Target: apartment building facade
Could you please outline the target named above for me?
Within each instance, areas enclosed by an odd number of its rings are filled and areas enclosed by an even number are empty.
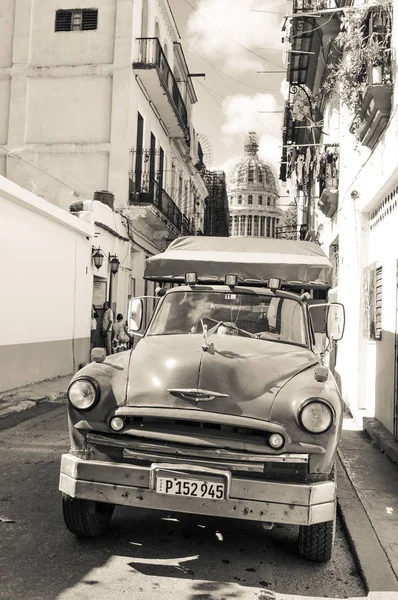
[[[127,296],[152,292],[142,279],[144,259],[162,250],[170,241],[181,234],[194,234],[203,227],[204,201],[208,194],[198,168],[198,143],[193,123],[193,106],[197,100],[180,42],[179,33],[167,0],[103,0],[72,2],[68,0],[3,0],[0,15],[0,135],[0,174],[65,210],[73,205],[76,216],[87,211],[76,209],[76,205],[93,199],[95,192],[104,191],[113,194],[112,210],[96,232],[95,249],[100,248],[104,231],[117,231],[115,218],[117,212],[128,222],[127,251],[132,257],[117,256],[122,266],[114,280],[115,310],[119,304],[125,309]],[[111,282],[109,263],[103,275],[109,286]]]
[[[345,401],[355,414],[374,416],[398,439],[398,249],[396,231],[398,223],[398,169],[397,154],[398,110],[396,50],[398,41],[397,0],[372,1],[294,0],[291,19],[285,32],[287,44],[287,78],[289,89],[284,118],[281,178],[286,181],[315,237],[329,255],[335,266],[335,285],[328,297],[344,303],[346,311],[346,330],[337,352],[332,359]]]

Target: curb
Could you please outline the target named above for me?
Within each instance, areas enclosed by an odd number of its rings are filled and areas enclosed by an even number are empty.
[[[398,592],[398,581],[386,554],[379,540],[370,520],[351,480],[342,451],[339,448],[337,464],[337,507],[349,544],[356,565],[365,585],[367,593],[374,592]]]
[[[363,429],[371,439],[374,445],[387,455],[391,461],[398,465],[398,442],[390,432],[375,418],[363,417]]]

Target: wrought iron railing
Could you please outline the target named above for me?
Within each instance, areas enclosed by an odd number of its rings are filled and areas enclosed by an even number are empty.
[[[138,38],[138,60],[133,64],[134,68],[147,68],[151,65],[156,67],[161,83],[167,94],[181,125],[185,131],[186,140],[189,141],[189,131],[187,110],[179,89],[165,54],[158,38]]]
[[[153,203],[164,216],[181,232],[182,230],[182,218],[183,216],[180,210],[172,199],[163,188],[161,188],[157,182],[153,181],[152,183],[153,187]]]
[[[309,12],[313,12],[328,9],[340,8],[350,3],[345,0],[293,0],[293,13]]]

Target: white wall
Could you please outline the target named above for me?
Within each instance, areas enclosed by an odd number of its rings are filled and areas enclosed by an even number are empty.
[[[30,64],[36,66],[92,64],[109,64],[113,63],[115,24],[117,0],[90,0],[85,0],[74,3],[69,0],[34,0],[31,21],[31,48],[29,60]],[[97,30],[87,31],[55,32],[55,15],[57,9],[70,9],[98,8],[98,26]]]
[[[5,283],[0,298],[0,354],[1,358],[0,391],[35,381],[71,373],[83,361],[88,359],[90,328],[90,306],[92,279],[90,271],[92,227],[0,176],[0,252],[3,257],[2,278]]]

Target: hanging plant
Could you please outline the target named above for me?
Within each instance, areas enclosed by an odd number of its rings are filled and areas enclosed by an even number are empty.
[[[380,0],[376,5],[371,2],[367,2],[360,8],[354,11],[347,11],[341,18],[341,30],[335,41],[338,48],[342,49],[343,55],[338,61],[329,68],[329,72],[325,82],[322,87],[322,92],[326,95],[338,94],[341,101],[348,109],[353,119],[350,131],[357,134],[361,126],[360,112],[364,95],[369,84],[388,85],[392,83],[391,60],[391,30],[392,0]]]
[[[311,102],[313,98],[312,94],[310,90],[307,86],[294,86],[294,83],[290,88],[291,94],[291,99],[290,110],[293,121],[298,122],[302,122],[311,119],[312,115]]]

